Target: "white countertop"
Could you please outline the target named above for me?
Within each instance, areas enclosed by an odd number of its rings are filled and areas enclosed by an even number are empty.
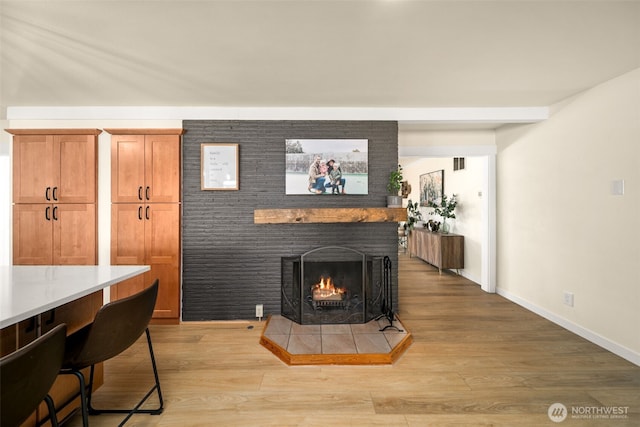
[[[112,285],[150,270],[149,266],[144,265],[124,266],[0,266],[0,329],[37,315]]]

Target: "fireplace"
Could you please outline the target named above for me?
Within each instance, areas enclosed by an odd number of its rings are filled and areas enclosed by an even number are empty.
[[[282,258],[281,315],[295,322],[303,325],[324,324],[340,324],[365,323],[381,315],[383,307],[383,257],[369,256],[347,247],[328,246],[312,250],[299,256]]]

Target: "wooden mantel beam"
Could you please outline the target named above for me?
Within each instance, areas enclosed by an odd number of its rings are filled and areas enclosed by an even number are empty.
[[[326,223],[353,223],[376,222],[398,222],[407,220],[407,210],[404,208],[292,208],[290,209],[258,209],[254,210],[254,224],[261,224]]]

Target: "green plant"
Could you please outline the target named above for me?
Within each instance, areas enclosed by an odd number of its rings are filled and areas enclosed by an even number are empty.
[[[389,177],[389,181],[387,187],[388,192],[392,195],[398,195],[399,192],[402,186],[403,175],[402,174],[402,167],[399,163],[397,170],[391,171]]]
[[[431,201],[429,204],[429,207],[434,209],[433,213],[440,216],[444,219],[451,218],[456,219],[455,212],[454,212],[457,205],[457,198],[456,194],[451,195],[453,196],[449,200],[444,193],[439,204],[437,204]]]
[[[419,209],[418,202],[413,202],[409,198],[407,209],[407,221],[404,228],[413,229],[415,223],[423,220],[422,214]]]

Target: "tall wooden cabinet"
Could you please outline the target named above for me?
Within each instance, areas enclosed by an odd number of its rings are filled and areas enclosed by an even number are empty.
[[[13,265],[97,265],[97,146],[100,129],[6,129],[13,137],[13,237]],[[5,354],[25,345],[36,337],[38,332],[43,333],[62,323],[67,324],[67,332],[71,333],[90,323],[102,303],[102,290],[90,295],[0,331],[2,338],[1,354]],[[65,401],[78,390],[77,381],[67,376],[59,376],[49,393],[58,404]],[[24,425],[33,425],[47,414],[46,406],[42,404],[38,411]],[[58,415],[60,419],[80,406],[78,401],[60,410]],[[97,380],[96,387],[102,383],[102,364],[96,370]]]
[[[13,265],[57,264],[91,265],[97,263],[97,223],[96,219],[97,169],[97,137],[100,131],[93,129],[27,129],[8,129],[13,136]]]
[[[111,299],[119,299],[137,292],[158,278],[160,286],[153,318],[153,323],[178,323],[180,318],[180,260],[181,194],[180,190],[181,164],[181,141],[182,129],[104,129],[111,134],[112,200],[111,217],[111,264],[116,265],[150,265],[151,270],[143,275],[130,279],[111,288]]]

